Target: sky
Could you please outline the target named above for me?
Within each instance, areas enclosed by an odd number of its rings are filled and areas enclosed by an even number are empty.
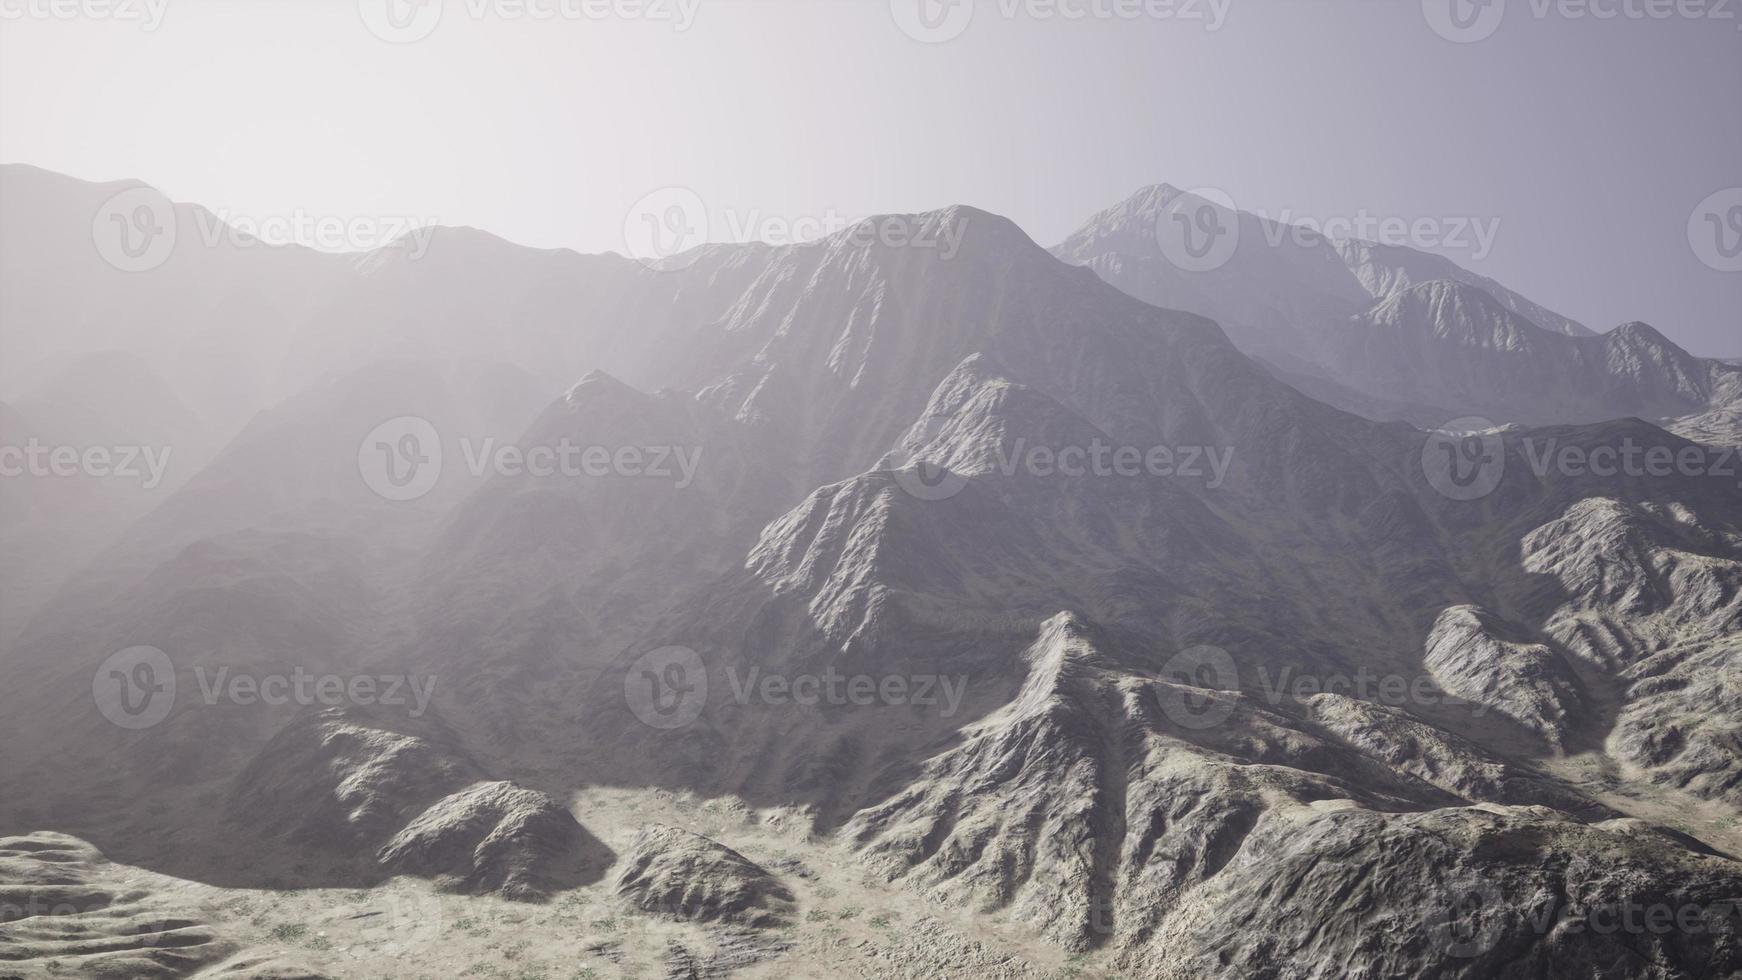
[[[1742,0],[1489,0],[1111,0],[445,0],[235,0],[0,0],[0,158],[95,180],[136,178],[230,218],[280,226],[298,238],[313,218],[372,219],[362,229],[428,222],[479,227],[528,246],[625,251],[626,222],[648,194],[684,187],[706,205],[710,239],[806,238],[866,215],[969,204],[1011,217],[1042,245],[1055,245],[1092,214],[1155,182],[1220,191],[1243,210],[1351,231],[1411,228],[1399,242],[1438,251],[1598,330],[1643,319],[1699,355],[1742,357],[1742,276],[1733,253],[1742,222]]]

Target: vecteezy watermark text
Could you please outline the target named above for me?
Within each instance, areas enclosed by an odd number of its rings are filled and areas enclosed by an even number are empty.
[[[380,40],[401,45],[424,40],[434,33],[448,13],[475,21],[530,22],[538,23],[571,22],[635,21],[670,25],[675,32],[685,32],[693,25],[702,0],[358,0],[358,10],[365,27]]]
[[[1473,216],[1417,216],[1377,215],[1365,209],[1358,210],[1352,215],[1321,218],[1298,214],[1286,208],[1274,216],[1261,209],[1252,213],[1263,220],[1266,243],[1276,248],[1286,241],[1301,247],[1309,247],[1321,239],[1340,241],[1356,240],[1389,246],[1465,252],[1474,260],[1484,259],[1491,253],[1502,223],[1499,217],[1484,218]]]
[[[898,28],[911,39],[930,44],[944,43],[960,36],[968,29],[978,10],[984,10],[1006,21],[1021,19],[1043,22],[1121,21],[1153,20],[1196,25],[1208,34],[1218,31],[1225,24],[1233,0],[889,0],[891,14]]]
[[[1289,664],[1274,670],[1262,663],[1256,669],[1258,687],[1253,693],[1274,709],[1289,701],[1301,702],[1325,693],[1389,707],[1436,706],[1470,707],[1479,719],[1487,707],[1444,691],[1430,675],[1384,673],[1362,666],[1351,673],[1302,670]],[[1238,667],[1229,651],[1213,645],[1197,645],[1173,655],[1158,673],[1156,693],[1164,714],[1176,724],[1199,731],[1224,723],[1233,713],[1236,702],[1225,693],[1245,690]]]
[[[142,31],[149,32],[155,31],[163,24],[170,0],[0,0],[0,21],[47,20],[57,21],[94,20],[139,24]]]
[[[1242,249],[1262,244],[1274,249],[1283,247],[1314,248],[1328,242],[1369,242],[1380,245],[1465,253],[1475,261],[1490,256],[1503,224],[1498,216],[1380,214],[1364,208],[1347,215],[1314,216],[1286,209],[1274,214],[1261,209],[1248,212],[1252,220],[1245,222],[1232,196],[1218,188],[1202,187],[1179,193],[1165,201],[1154,222],[1155,241],[1164,258],[1184,272],[1207,273],[1228,264]],[[1250,233],[1252,224],[1260,231],[1256,241]]]
[[[1513,8],[1536,20],[1656,21],[1701,20],[1735,24],[1737,29],[1742,29],[1737,0],[1523,0],[1421,0],[1423,16],[1432,30],[1446,40],[1466,44],[1486,40],[1497,32]]]
[[[1672,478],[1729,480],[1742,489],[1742,452],[1734,447],[1708,446],[1696,443],[1646,444],[1629,435],[1616,442],[1588,446],[1563,442],[1559,437],[1526,435],[1518,440],[1518,447],[1528,470],[1539,479],[1550,477],[1616,479]],[[1509,459],[1504,433],[1486,419],[1471,417],[1452,422],[1425,435],[1421,459],[1424,474],[1435,491],[1451,499],[1466,501],[1483,498],[1495,490],[1503,478]]]
[[[66,445],[44,445],[35,437],[31,437],[22,445],[0,445],[0,477],[46,477],[65,478],[78,476],[139,481],[144,489],[151,490],[161,485],[167,471],[173,447],[135,446],[130,445],[77,447]]]
[[[192,669],[200,702],[209,707],[224,703],[242,706],[365,706],[409,707],[408,716],[421,717],[434,695],[435,676],[388,673],[341,674],[311,671],[299,665],[284,673],[223,666],[211,668],[201,665]],[[103,716],[120,727],[137,730],[155,726],[167,717],[185,686],[179,682],[177,669],[165,650],[143,644],[126,648],[108,657],[92,675],[93,699]]]
[[[622,477],[669,481],[676,489],[687,489],[695,480],[702,461],[703,446],[659,445],[609,446],[576,442],[564,437],[551,442],[523,445],[499,441],[495,438],[459,438],[460,457],[470,477],[478,480],[490,475],[544,479],[572,479]],[[433,490],[439,480],[447,454],[435,425],[418,416],[402,416],[383,423],[366,435],[358,447],[357,460],[360,475],[371,490],[387,500],[404,501],[420,498]]]
[[[333,215],[296,207],[282,213],[252,214],[228,209],[176,208],[170,200],[150,187],[136,186],[107,197],[92,219],[91,235],[98,254],[111,266],[123,272],[148,272],[165,264],[181,245],[196,244],[207,249],[299,245],[335,252],[362,252],[388,248],[403,250],[412,261],[425,256],[439,223],[436,218],[398,215]]]
[[[1422,906],[1430,934],[1453,958],[1475,958],[1494,951],[1507,936],[1527,932],[1539,935],[1635,936],[1680,934],[1690,936],[1735,932],[1742,923],[1742,899],[1702,902],[1686,900],[1670,895],[1645,899],[1634,896],[1582,900],[1545,892],[1534,886],[1518,895],[1519,902],[1508,902],[1507,890],[1494,881],[1478,877],[1441,885]]]
[[[757,705],[833,708],[902,707],[936,708],[941,718],[954,717],[964,700],[968,677],[931,673],[887,674],[845,673],[828,664],[817,672],[796,672],[757,665],[746,668],[731,665],[721,668],[730,702],[740,706]],[[696,651],[682,646],[667,646],[642,654],[627,669],[623,678],[625,700],[636,717],[651,727],[668,730],[695,722],[707,704],[710,690],[719,690],[719,683],[710,681],[710,671]]]
[[[743,671],[729,667],[725,672],[733,702],[742,705],[752,704],[842,707],[896,706],[911,705],[926,707],[940,706],[939,716],[949,718],[959,709],[967,684],[966,675],[918,674],[842,674],[831,665],[819,673],[790,674],[765,670],[759,666]]]
[[[1202,480],[1207,489],[1219,489],[1226,480],[1234,458],[1234,447],[1192,446],[1147,446],[1120,445],[1097,438],[1084,445],[1029,445],[1025,437],[1018,437],[1006,445],[1000,444],[990,465],[993,472],[1008,477],[1023,474],[1039,477],[1092,478],[1128,478],[1151,477]],[[892,468],[896,483],[911,495],[924,500],[942,500],[953,496],[966,487],[967,477],[936,464],[897,457]]]
[[[956,257],[969,224],[966,219],[931,222],[904,215],[851,216],[830,207],[815,213],[778,214],[757,208],[744,209],[730,208],[714,213],[695,190],[672,185],[652,191],[635,202],[626,214],[623,227],[625,254],[651,267],[671,271],[688,267],[701,258],[696,247],[714,240],[711,232],[721,229],[724,242],[757,242],[778,246],[801,244],[844,232],[848,246],[931,250],[943,261]]]

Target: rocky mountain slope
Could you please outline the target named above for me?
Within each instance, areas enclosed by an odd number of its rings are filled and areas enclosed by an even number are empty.
[[[683,269],[655,272],[619,259],[530,252],[469,232],[432,247],[434,276],[392,255],[336,302],[359,327],[353,344],[312,343],[297,372],[332,376],[265,414],[54,599],[6,652],[0,764],[60,826],[123,836],[159,847],[138,861],[210,874],[179,851],[336,843],[320,884],[408,872],[477,894],[559,895],[607,873],[571,794],[601,786],[693,793],[802,817],[816,837],[840,841],[863,872],[943,908],[1009,918],[1050,946],[1132,975],[1312,975],[1298,958],[1388,975],[1487,976],[1513,962],[1542,975],[1696,976],[1732,970],[1733,931],[1611,937],[1568,960],[1568,927],[1536,928],[1544,904],[1684,903],[1706,912],[1742,886],[1724,834],[1656,829],[1638,817],[1736,807],[1742,769],[1736,677],[1742,530],[1735,479],[1678,467],[1607,474],[1551,461],[1654,446],[1675,458],[1703,447],[1639,420],[1444,433],[1362,418],[1315,401],[1235,349],[1240,329],[1145,303],[1050,255],[1002,217],[963,207],[901,218],[910,241],[960,240],[956,253],[841,234],[806,246],[707,248]],[[1264,260],[1277,290],[1250,295],[1252,323],[1423,306],[1468,337],[1510,330],[1532,349],[1698,386],[1697,362],[1651,356],[1655,335],[1564,336],[1518,321],[1541,311],[1468,282],[1446,286],[1396,255],[1320,251]],[[427,415],[444,434],[479,428],[528,459],[540,448],[605,449],[612,466],[548,476],[500,466],[401,502],[369,492],[357,444],[385,418]],[[758,909],[788,919],[773,868],[700,836],[650,831],[616,856],[613,891],[645,911]],[[194,668],[434,677],[431,714],[412,718],[201,700]],[[120,729],[90,696],[104,658],[137,642],[168,650],[188,697],[152,728]],[[549,348],[552,365],[592,358],[578,384],[541,395],[525,362]],[[431,319],[425,360],[379,362],[377,342],[416,335],[401,306]],[[459,369],[493,331],[516,356]],[[472,269],[503,285],[489,303],[473,297]],[[508,316],[510,295],[540,315]]]
[[[1052,252],[1066,262],[1086,266],[1123,291],[1158,306],[1187,310],[1216,319],[1240,348],[1270,364],[1284,379],[1317,397],[1356,413],[1435,426],[1463,415],[1534,424],[1595,421],[1627,415],[1666,420],[1736,412],[1742,379],[1731,364],[1693,357],[1646,324],[1628,323],[1600,336],[1493,281],[1469,272],[1443,257],[1400,246],[1336,239],[1229,208],[1164,184],[1148,188],[1091,218]],[[1207,210],[1226,244],[1198,265],[1162,247],[1175,219]],[[1729,445],[1729,427],[1688,419],[1683,434],[1706,433]]]

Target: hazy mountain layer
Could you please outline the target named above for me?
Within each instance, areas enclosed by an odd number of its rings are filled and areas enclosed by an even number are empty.
[[[1440,256],[1401,246],[1327,238],[1314,232],[1228,208],[1166,185],[1156,185],[1097,215],[1052,252],[1065,261],[1089,267],[1119,289],[1158,306],[1187,310],[1216,319],[1238,345],[1311,394],[1356,413],[1436,425],[1464,415],[1535,424],[1596,421],[1628,415],[1667,419],[1738,410],[1742,379],[1731,364],[1693,357],[1645,324],[1628,323],[1602,336]],[[1202,265],[1161,247],[1180,218],[1195,219],[1201,211],[1212,217],[1221,237],[1208,243]],[[1690,421],[1684,435],[1706,432],[1729,444],[1729,428]]]
[[[156,846],[130,860],[201,876],[250,846],[337,845],[308,884],[406,871],[473,893],[559,894],[606,871],[568,806],[576,790],[614,786],[696,792],[802,818],[867,872],[948,908],[1009,917],[1045,942],[1137,975],[1288,975],[1297,956],[1380,975],[1489,976],[1509,962],[1536,975],[1695,976],[1732,970],[1733,931],[1617,936],[1586,946],[1534,925],[1545,905],[1715,904],[1742,886],[1722,827],[1681,835],[1634,818],[1734,810],[1742,771],[1734,665],[1742,579],[1742,517],[1734,480],[1681,467],[1605,475],[1551,460],[1636,446],[1699,454],[1701,446],[1637,420],[1447,436],[1327,408],[1245,357],[1211,319],[1149,305],[1048,254],[1001,217],[955,208],[897,219],[913,241],[959,240],[955,253],[843,234],[801,247],[711,248],[660,273],[620,259],[522,250],[477,232],[443,233],[422,260],[390,253],[359,264],[283,375],[318,379],[264,413],[47,605],[5,654],[3,764],[32,802],[0,805],[0,828],[28,821]],[[1276,324],[1385,308],[1370,328],[1404,334],[1418,305],[1479,349],[1503,330],[1547,360],[1602,363],[1601,376],[1700,385],[1699,362],[1669,356],[1643,327],[1586,339],[1525,324],[1528,300],[1416,278],[1421,267],[1379,250],[1355,263],[1335,249],[1275,259],[1276,294],[1249,297]],[[786,919],[773,865],[677,832],[634,841],[613,878],[636,905],[684,915],[762,908]],[[434,681],[430,714],[357,717],[206,695],[212,671],[368,673]],[[137,643],[166,650],[183,693],[160,724],[126,731],[100,714],[90,692],[105,657]],[[371,490],[358,446],[385,419],[423,417],[443,436],[444,473],[425,496],[397,502]],[[486,438],[513,449],[635,450],[604,474],[465,465]],[[539,381],[580,360],[590,372],[560,395]],[[963,943],[961,962],[1001,962]]]

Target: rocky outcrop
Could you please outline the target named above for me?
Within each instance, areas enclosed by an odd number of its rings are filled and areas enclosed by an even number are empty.
[[[234,818],[253,822],[265,833],[379,862],[385,872],[427,876],[452,889],[532,901],[599,876],[609,853],[561,806],[545,794],[486,777],[480,766],[458,749],[455,735],[434,718],[408,719],[386,711],[364,712],[354,709],[327,709],[305,714],[273,740],[237,781],[230,800]]]
[[[1613,753],[1644,770],[1653,781],[1742,806],[1742,686],[1736,666],[1742,655],[1742,535],[1707,520],[1688,507],[1592,498],[1573,505],[1560,517],[1529,533],[1522,545],[1525,568],[1553,583],[1554,602],[1544,630],[1583,660],[1599,666],[1619,684],[1622,702],[1608,741]]]
[[[1504,624],[1475,606],[1452,606],[1440,615],[1429,635],[1424,663],[1440,686],[1452,694],[1514,720],[1560,748],[1567,737],[1570,716],[1579,710],[1579,699],[1573,675],[1550,647],[1506,634]]]
[[[166,893],[179,883],[112,864],[98,849],[80,839],[57,833],[43,832],[0,838],[0,978],[73,976],[138,980],[178,980],[197,976],[238,980],[327,980],[324,976],[274,955],[248,950],[224,929]]]
[[[1688,851],[1666,837],[1578,824],[1547,808],[1482,806],[1400,814],[1306,808],[1269,814],[1260,821],[1225,874],[1187,896],[1157,934],[1156,947],[1170,952],[1134,966],[1139,976],[1186,980],[1284,975],[1312,980],[1360,976],[1422,976],[1475,978],[1726,977],[1742,969],[1742,920],[1735,906],[1742,878],[1734,861]]]
[[[786,925],[792,914],[792,894],[774,875],[735,851],[709,839],[674,827],[655,825],[640,831],[624,857],[613,884],[615,894],[632,906],[646,912],[682,920],[732,924],[756,929]]]
[[[380,861],[389,869],[445,879],[458,889],[520,899],[536,899],[575,882],[584,872],[589,840],[572,815],[544,794],[499,781],[474,784],[429,806],[379,850]]]

